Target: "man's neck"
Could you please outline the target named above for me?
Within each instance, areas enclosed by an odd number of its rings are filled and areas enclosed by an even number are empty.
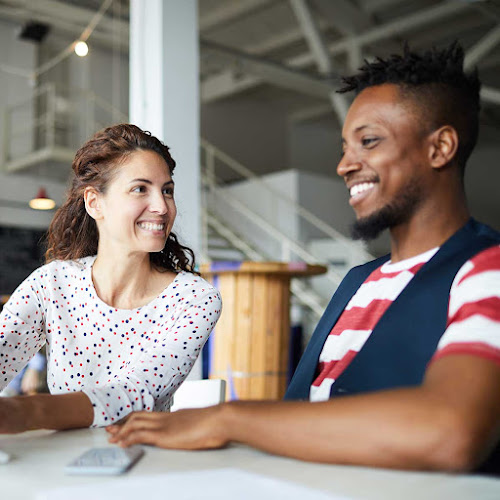
[[[443,207],[429,207],[425,210],[421,211],[417,214],[408,222],[395,227],[390,230],[391,244],[391,262],[397,262],[418,255],[433,248],[441,246],[446,241],[457,231],[466,224],[470,217],[467,207],[465,203],[461,203],[449,210],[443,210]]]

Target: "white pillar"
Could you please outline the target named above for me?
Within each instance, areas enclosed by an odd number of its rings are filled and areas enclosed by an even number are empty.
[[[199,151],[199,58],[197,0],[131,0],[130,23],[130,121],[161,139],[171,148],[171,153],[177,164],[174,174],[175,192],[178,214],[174,230],[182,243],[192,248],[199,260],[201,244]]]
[[[192,248],[199,260],[201,245],[199,132],[199,58],[197,0],[130,0],[130,121],[143,129],[148,130],[170,147],[170,151],[177,164],[174,174],[176,200],[178,212],[174,230],[182,243]],[[191,379],[201,378],[202,369],[199,358],[189,377]]]

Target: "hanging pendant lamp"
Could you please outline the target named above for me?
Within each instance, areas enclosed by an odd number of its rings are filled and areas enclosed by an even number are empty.
[[[55,201],[48,196],[45,187],[40,187],[35,198],[34,198],[29,201],[29,205],[32,209],[39,210],[52,210],[55,206]]]

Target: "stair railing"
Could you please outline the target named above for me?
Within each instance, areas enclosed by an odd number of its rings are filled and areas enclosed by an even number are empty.
[[[276,198],[288,204],[291,210],[300,218],[306,221],[326,236],[340,243],[352,254],[356,254],[360,261],[365,262],[374,258],[371,254],[348,238],[307,209],[299,204],[294,200],[273,187],[242,164],[204,139],[201,139],[201,147],[205,157],[205,169],[208,180],[208,186],[212,192],[219,185],[216,181],[216,160],[217,160],[244,179],[253,181]]]
[[[104,99],[89,90],[74,88],[52,83],[45,83],[36,88],[29,97],[11,105],[4,111],[3,164],[35,151],[46,148],[63,147],[74,151],[89,137],[99,129],[116,122],[128,122],[128,116],[122,112]],[[20,151],[16,145],[21,143],[27,146]],[[73,135],[71,128],[78,125],[79,129]],[[61,132],[61,126],[68,128]]]
[[[281,248],[281,260],[290,260],[292,251],[297,257],[310,264],[322,263],[305,246],[303,242],[292,239],[281,230],[273,225],[223,188],[224,184],[220,180],[216,173],[216,163],[220,162],[245,179],[251,181],[272,194],[273,198],[285,202],[290,208],[291,212],[312,225],[327,237],[341,243],[350,255],[355,255],[359,262],[365,262],[374,258],[371,254],[348,238],[292,199],[273,187],[235,159],[231,157],[206,140],[202,139],[201,144],[204,162],[202,160],[202,182],[205,189],[205,204],[207,204],[208,193],[221,199],[245,218],[265,232],[272,240],[278,242]],[[342,277],[338,271],[329,265],[329,270],[325,277],[336,287],[340,282]],[[204,254],[208,255],[208,230],[202,230],[203,238],[202,245]]]

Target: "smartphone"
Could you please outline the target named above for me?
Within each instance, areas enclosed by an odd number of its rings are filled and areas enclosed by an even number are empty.
[[[133,446],[128,448],[109,447],[105,448],[92,448],[87,451],[68,464],[65,468],[65,473],[71,475],[118,475],[125,472],[141,458],[144,453],[143,447],[137,446]]]

